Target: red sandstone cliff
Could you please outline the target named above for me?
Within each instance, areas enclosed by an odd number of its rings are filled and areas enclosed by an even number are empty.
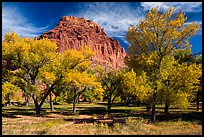
[[[126,55],[124,48],[122,48],[119,42],[115,39],[109,38],[101,27],[95,23],[89,20],[87,20],[83,18],[79,18],[71,16],[65,16],[60,19],[60,21],[54,29],[44,33],[40,36],[36,37],[36,39],[47,38],[48,38],[53,41],[56,41],[59,48],[58,50],[61,52],[68,49],[74,49],[79,50],[81,46],[86,46],[84,45],[90,46],[92,50],[96,51],[96,55],[97,56],[93,57],[93,63],[96,64],[100,64],[100,65],[117,69],[124,67],[125,65],[123,60]]]

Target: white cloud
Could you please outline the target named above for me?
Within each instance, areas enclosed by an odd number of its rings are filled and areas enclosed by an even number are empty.
[[[200,25],[201,27],[202,25],[202,21],[194,21],[195,23]],[[193,22],[188,22],[184,23],[184,25],[188,25],[194,22],[192,21]]]
[[[150,9],[155,7],[158,6],[158,10],[163,12],[164,11],[165,11],[171,6],[177,9],[176,10],[175,12],[182,11],[186,13],[195,13],[202,12],[202,2],[141,2],[140,4],[144,9],[145,11],[149,11]],[[202,35],[202,21],[195,21],[195,23],[199,24],[201,27],[198,31],[197,35]],[[187,22],[183,25],[187,25],[189,24],[193,22]]]
[[[149,10],[154,7],[158,6],[158,7],[160,11],[164,11],[168,9],[170,6],[175,7],[177,11],[181,10],[185,12],[201,12],[202,10],[202,2],[142,2],[140,3],[141,5],[144,9],[145,10]]]
[[[37,36],[48,29],[49,26],[41,27],[40,28],[36,27],[31,23],[21,14],[17,8],[11,7],[4,5],[2,7],[2,40],[3,40],[5,33],[10,32],[14,32],[23,37],[33,37]]]
[[[181,10],[181,9],[185,12],[200,12],[202,9],[202,3],[200,2],[190,2],[192,3],[187,2],[183,3],[184,2],[143,2],[139,3],[135,2],[93,2],[91,3],[79,3],[74,5],[74,8],[70,7],[67,8],[63,15],[67,15],[80,17],[84,17],[85,19],[89,19],[100,25],[104,29],[108,36],[120,38],[124,43],[128,44],[125,37],[126,34],[129,26],[135,25],[139,23],[139,20],[141,20],[145,18],[145,13],[153,7],[159,6],[159,10],[161,11],[165,11],[166,10],[171,6],[175,7],[176,9]],[[198,22],[201,23],[203,22]],[[200,35],[200,30],[199,33]]]
[[[89,3],[85,3],[79,4],[77,5],[78,9],[77,11],[71,11],[69,7],[64,15],[70,15],[79,17],[83,17],[87,19],[89,19],[100,25],[104,29],[108,36],[113,37],[120,37],[120,36],[124,37],[124,36],[127,32],[129,26],[138,24],[140,20],[144,18],[143,13],[138,8],[138,6],[133,6],[135,5],[131,3],[121,2],[93,2]]]

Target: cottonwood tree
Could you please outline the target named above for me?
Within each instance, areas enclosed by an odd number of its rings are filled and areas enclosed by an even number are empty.
[[[118,97],[119,97],[122,92],[122,90],[120,86],[121,86],[121,84],[122,76],[121,78],[122,71],[118,72],[115,71],[110,69],[110,70],[106,71],[108,72],[103,71],[101,74],[100,80],[103,88],[104,90],[104,94],[103,92],[105,99],[106,97],[108,101],[107,108],[108,106],[108,110],[110,110],[112,105],[116,99]]]
[[[185,46],[188,42],[188,38],[196,33],[200,27],[199,25],[194,22],[190,24],[184,25],[187,20],[184,13],[181,12],[174,14],[175,9],[171,7],[166,11],[162,13],[158,12],[158,7],[151,9],[146,15],[145,19],[141,20],[139,24],[128,29],[128,32],[126,36],[128,42],[129,42],[130,46],[128,47],[128,51],[130,55],[126,60],[127,65],[131,67],[139,74],[139,69],[144,70],[149,78],[149,82],[153,90],[151,99],[152,113],[152,121],[155,121],[156,119],[155,105],[158,100],[159,86],[157,81],[160,77],[159,72],[162,60],[165,56],[173,54],[175,50]]]
[[[10,82],[21,89],[23,92],[23,96],[25,99],[25,106],[28,106],[29,105],[29,101],[31,97],[28,90],[32,89],[28,86],[30,85],[26,83],[28,82],[26,82],[22,79],[17,78],[19,77],[13,76],[11,74],[10,78],[11,77],[10,81],[8,82]]]
[[[10,104],[11,99],[15,100],[16,101],[20,101],[22,97],[21,98],[20,93],[22,93],[22,90],[20,88],[9,82],[4,82],[2,86],[2,101],[4,105],[5,103],[5,106],[9,106]]]
[[[16,69],[12,71],[12,75],[20,79],[24,80],[24,82],[26,82],[28,87],[28,91],[27,91],[32,98],[34,102],[36,110],[36,114],[39,115],[40,113],[40,108],[44,102],[43,99],[39,105],[37,96],[38,95],[46,97],[48,95],[45,93],[40,93],[38,89],[39,89],[39,85],[38,84],[37,85],[40,68],[44,67],[47,63],[51,62],[56,56],[56,51],[57,47],[56,43],[52,42],[48,39],[36,40],[29,38],[22,38],[16,34],[14,33],[7,33],[3,41],[2,46],[2,59],[6,61],[12,65],[10,66],[15,66]]]
[[[27,90],[30,96],[33,98],[36,110],[36,114],[39,115],[42,106],[48,96],[52,94],[52,92],[56,87],[60,85],[65,77],[72,72],[83,72],[91,65],[89,61],[93,55],[93,52],[89,48],[85,47],[80,50],[82,51],[68,50],[63,53],[56,52],[57,47],[56,43],[52,42],[47,39],[37,40],[26,38],[20,38],[17,34],[13,33],[5,34],[5,38],[3,42],[3,60],[9,61],[12,65],[16,67],[15,71],[12,71],[12,75],[20,79],[24,80],[27,84],[28,88]],[[42,81],[46,85],[43,90],[42,85]],[[52,108],[52,103],[51,106]]]
[[[195,54],[193,55],[191,51],[192,45],[188,44],[186,48],[182,49],[176,51],[174,55],[175,59],[178,60],[179,65],[180,64],[184,64],[184,63],[188,65],[196,64],[198,65],[202,65],[202,56],[197,54]],[[199,79],[200,79],[200,82],[198,90],[195,92],[194,93],[194,98],[196,99],[197,109],[198,112],[199,108],[199,101],[202,95],[202,74]]]
[[[73,113],[77,112],[76,111],[76,103],[81,95],[88,89],[92,89],[92,91],[94,94],[98,94],[100,97],[103,90],[100,82],[97,82],[97,80],[95,76],[93,75],[91,75],[86,72],[80,72],[72,71],[67,73],[65,79],[66,83],[70,85],[72,91],[74,96],[73,97]]]
[[[42,80],[47,86],[46,90],[51,91],[52,87],[56,87],[58,84],[58,88],[62,86],[66,87],[66,89],[69,89],[73,95],[73,111],[75,114],[76,110],[76,103],[80,95],[86,91],[87,88],[92,89],[93,93],[98,94],[100,94],[100,83],[96,81],[96,79],[94,75],[88,73],[88,70],[91,64],[90,60],[95,54],[89,47],[85,46],[78,51],[74,50],[67,50],[63,52],[65,53],[59,53],[59,55],[55,58],[54,63],[49,64],[45,65],[45,67],[41,69],[41,73],[40,75]],[[50,93],[52,92],[48,92],[46,93]]]
[[[139,75],[137,75],[131,68],[131,71],[129,71],[123,74],[122,77],[121,87],[123,91],[123,94],[126,94],[134,96],[136,100],[141,102],[145,102],[147,107],[147,111],[149,111],[149,107],[147,103],[149,103],[148,98],[149,100],[153,93],[152,91],[150,83],[148,83],[148,78],[145,72],[143,72]]]
[[[162,61],[160,69],[160,77],[158,85],[160,85],[160,94],[164,95],[160,98],[165,102],[165,111],[163,112],[168,113],[169,111],[169,106],[172,105],[182,108],[187,108],[189,105],[191,97],[198,91],[199,86],[200,82],[199,78],[201,77],[202,73],[201,65],[199,64],[191,64],[189,65],[186,63],[179,64],[178,61],[174,60],[174,56],[166,56]]]

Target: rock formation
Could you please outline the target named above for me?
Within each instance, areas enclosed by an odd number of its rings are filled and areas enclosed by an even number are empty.
[[[65,16],[60,19],[60,21],[54,29],[44,33],[40,36],[36,37],[35,39],[49,38],[51,40],[56,42],[58,46],[58,51],[62,52],[65,50],[69,49],[73,49],[80,50],[80,47],[86,45],[96,52],[96,56],[92,59],[94,64],[99,64],[105,67],[110,67],[116,70],[125,66],[124,61],[123,62],[125,55],[126,57],[126,53],[123,47],[121,47],[120,42],[115,39],[108,37],[102,28],[97,24],[89,20],[87,20],[83,18],[79,18],[71,16]]]

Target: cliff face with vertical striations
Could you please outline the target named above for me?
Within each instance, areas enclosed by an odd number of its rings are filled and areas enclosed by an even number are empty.
[[[56,42],[58,46],[58,51],[62,52],[65,50],[69,49],[73,49],[80,50],[80,47],[86,45],[96,52],[96,56],[92,59],[94,64],[98,64],[103,66],[106,67],[110,67],[116,70],[125,66],[124,62],[124,58],[126,55],[126,53],[124,49],[116,39],[113,39],[107,36],[103,29],[100,26],[93,22],[89,20],[87,20],[83,18],[79,18],[71,16],[65,16],[60,19],[60,21],[54,29],[44,33],[40,36],[36,37],[35,39],[49,38],[51,40]]]

